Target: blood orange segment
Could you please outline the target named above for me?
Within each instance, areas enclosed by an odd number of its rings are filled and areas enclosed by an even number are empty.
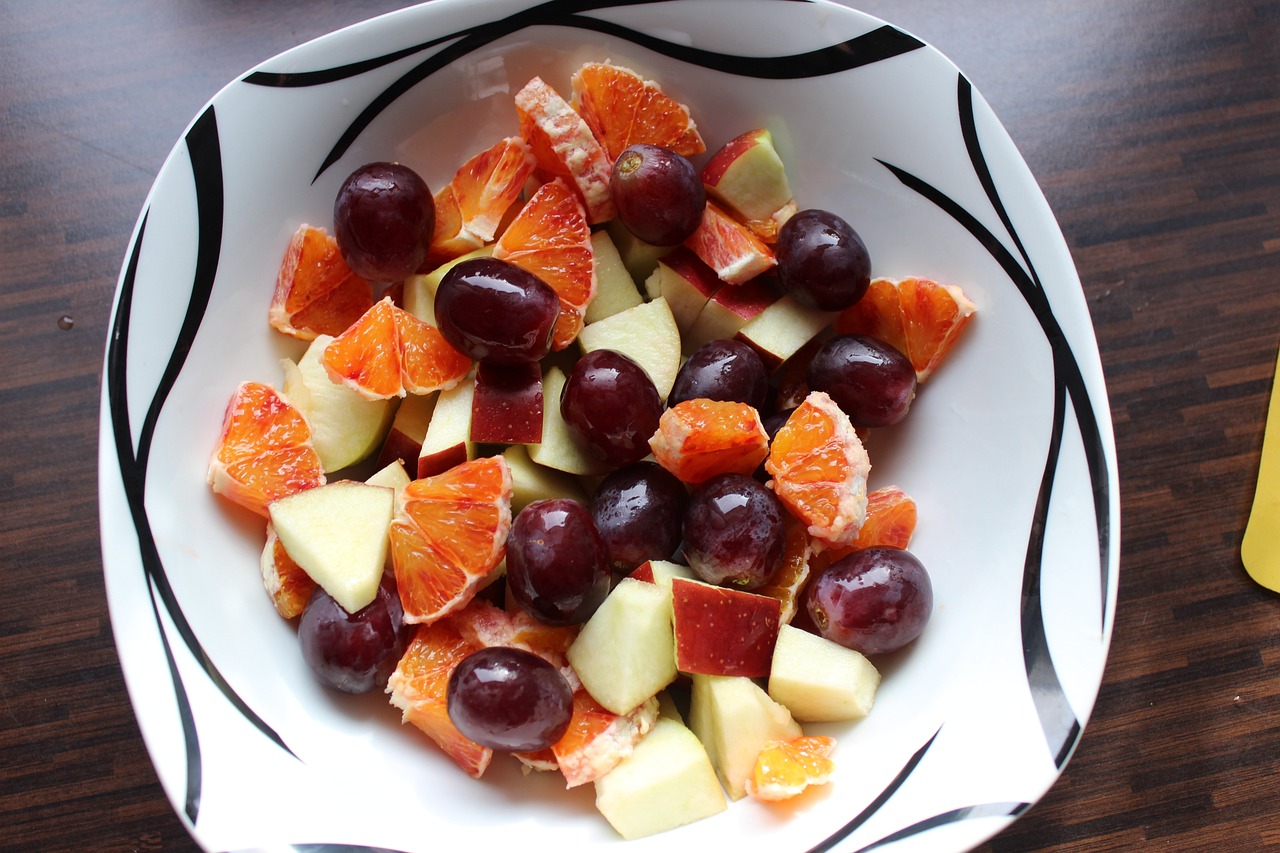
[[[479,591],[498,575],[511,522],[512,479],[510,471],[503,457],[486,457],[463,463],[437,475],[413,481],[402,490],[389,535],[394,572],[407,623],[430,623],[467,605]]]
[[[634,751],[634,747],[651,729],[657,717],[657,701],[651,699],[624,715],[615,714],[600,706],[585,689],[580,688],[574,692],[573,713],[567,732],[550,748],[556,764],[564,777],[568,789],[594,781],[609,772]]]
[[[658,430],[648,442],[657,462],[685,483],[697,484],[723,473],[752,474],[769,453],[768,436],[756,410],[748,404],[699,398],[681,402],[662,413]]]
[[[776,266],[777,261],[773,251],[748,228],[713,202],[708,202],[700,225],[685,242],[686,246],[715,271],[718,277],[729,284],[741,284],[750,280]]]
[[[518,198],[535,165],[534,157],[529,145],[519,136],[506,138],[472,157],[458,170],[448,185],[436,194],[437,219],[427,264],[431,268],[481,247],[493,239],[505,213]]]
[[[870,471],[870,461],[863,445],[843,411],[824,392],[811,392],[775,436],[764,468],[773,478],[771,485],[784,505],[805,524],[816,548],[846,545],[854,541],[866,517],[867,495],[867,477]]]
[[[616,211],[611,197],[610,182],[613,160],[599,143],[586,122],[571,105],[540,77],[534,77],[513,97],[519,118],[520,135],[528,142],[540,170],[546,178],[565,178],[570,180],[583,201],[590,224],[602,223],[614,218]]]
[[[276,534],[273,525],[267,522],[267,538],[260,560],[260,566],[264,587],[277,611],[284,619],[293,619],[301,614],[317,584],[288,554]]]
[[[813,570],[818,571],[855,551],[876,547],[903,549],[908,548],[917,523],[917,506],[913,500],[895,484],[868,492],[867,516],[855,540],[849,545],[828,549],[813,557]]]
[[[272,500],[326,483],[322,463],[312,443],[311,431],[303,415],[267,384],[244,381],[234,392],[226,408],[222,428],[209,464],[207,478],[214,492],[264,517],[268,517],[267,506]]]
[[[288,245],[277,274],[276,284],[268,314],[269,323],[275,329],[299,339],[311,340],[322,334],[337,336],[362,315],[373,303],[371,287],[368,282],[351,271],[339,251],[336,240],[323,229],[304,224],[295,232]]]
[[[571,81],[575,105],[608,155],[610,164],[630,145],[640,143],[652,144],[671,149],[688,158],[704,152],[706,147],[687,106],[667,96],[655,82],[647,81],[630,69],[606,63],[587,63],[576,71]]]
[[[861,300],[837,316],[834,326],[837,332],[867,335],[888,343],[906,355],[916,370],[918,382],[924,382],[947,356],[976,311],[976,306],[959,287],[921,278],[875,278]]]
[[[779,801],[796,797],[808,787],[827,783],[834,771],[834,763],[829,757],[835,746],[835,740],[828,736],[800,736],[787,740],[769,742],[761,752],[752,773],[746,777],[745,786],[747,793],[755,799],[765,801]]]
[[[398,340],[402,386],[407,393],[419,395],[452,388],[467,375],[473,364],[471,358],[452,347],[436,327],[395,306],[393,313]]]
[[[784,528],[785,544],[782,564],[769,583],[752,591],[758,594],[765,595],[778,599],[782,604],[780,612],[780,623],[790,624],[797,612],[797,600],[811,573],[811,559],[813,552],[805,526],[788,513],[784,515]]]
[[[590,229],[581,202],[565,183],[557,179],[541,186],[508,227],[494,247],[494,257],[514,264],[532,273],[552,288],[559,296],[560,310],[553,337],[553,349],[562,350],[573,342],[583,327],[585,310],[596,292],[597,276]]]
[[[474,778],[480,778],[492,759],[492,750],[474,742],[460,732],[448,716],[446,700],[447,683],[453,670],[461,661],[481,647],[465,640],[449,620],[417,627],[386,688],[391,704],[402,710],[402,722],[413,724],[434,741],[457,765]]]

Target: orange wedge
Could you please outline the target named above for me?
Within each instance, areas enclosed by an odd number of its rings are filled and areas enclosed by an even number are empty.
[[[271,327],[296,338],[310,341],[322,334],[336,336],[358,319],[372,304],[372,290],[368,282],[351,271],[339,251],[336,240],[323,229],[304,224],[295,232],[288,245],[279,269],[268,317]]]
[[[836,332],[867,335],[886,342],[908,357],[916,371],[918,382],[924,382],[947,356],[977,309],[959,287],[921,278],[888,279],[876,277],[860,300],[837,317],[834,325]]]
[[[588,220],[592,225],[606,222],[616,215],[611,195],[610,184],[613,160],[601,146],[585,121],[569,103],[539,77],[534,77],[514,97],[521,136],[528,141],[542,177],[549,179],[560,177],[569,180],[584,204]]]
[[[780,500],[805,525],[817,548],[842,546],[853,542],[865,520],[867,501],[867,477],[870,471],[870,462],[865,449],[845,414],[825,392],[811,392],[800,406],[795,409],[773,440],[764,468],[773,477],[771,484]]]
[[[611,164],[631,144],[644,143],[662,146],[688,157],[704,152],[706,148],[687,107],[666,95],[655,82],[645,80],[632,70],[606,63],[587,63],[576,71],[571,81],[575,106],[607,153]]]
[[[264,517],[268,517],[267,506],[274,499],[326,483],[323,467],[312,443],[310,427],[301,413],[267,384],[244,381],[234,392],[226,408],[222,428],[208,467],[207,478],[214,492]]]
[[[698,484],[724,473],[752,474],[769,453],[768,436],[756,410],[748,404],[699,398],[681,402],[663,412],[658,429],[649,442],[657,462],[686,484]]]
[[[685,242],[686,246],[715,271],[718,277],[729,284],[741,284],[776,266],[777,261],[773,251],[748,228],[713,202],[708,202],[700,225]]]
[[[450,183],[435,195],[436,215],[434,234],[425,267],[433,269],[441,264],[482,247],[493,239],[505,213],[518,198],[535,165],[534,156],[528,144],[520,136],[506,138],[469,159],[456,173]]]
[[[597,281],[590,227],[580,200],[562,181],[557,179],[541,186],[507,228],[494,247],[494,257],[514,264],[537,276],[557,293],[561,308],[553,334],[553,349],[562,350],[574,341],[583,327],[586,308],[595,294]]]
[[[610,771],[633,751],[635,746],[652,727],[657,717],[657,702],[644,703],[625,715],[614,714],[598,704],[584,688],[575,690],[573,714],[567,731],[550,749],[557,766],[566,780],[566,788],[573,788],[596,780]]]
[[[854,551],[877,547],[904,549],[908,548],[917,523],[917,508],[915,502],[897,486],[886,486],[868,493],[866,519],[854,541],[846,546],[827,549],[813,557],[813,571],[819,571]]]
[[[413,481],[402,490],[390,532],[390,547],[397,584],[407,623],[430,623],[467,605],[479,591],[498,575],[511,522],[512,478],[505,460],[499,456],[467,461],[438,475]]]
[[[752,773],[746,777],[745,786],[747,793],[755,799],[765,801],[779,801],[796,797],[808,787],[827,783],[834,771],[834,763],[829,757],[835,746],[834,738],[826,736],[800,736],[792,739],[770,742],[761,752]]]

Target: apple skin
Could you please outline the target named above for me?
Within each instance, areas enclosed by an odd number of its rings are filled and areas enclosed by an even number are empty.
[[[728,676],[764,677],[769,675],[780,623],[781,602],[775,598],[717,586],[675,576],[671,581],[677,668],[683,673]]]
[[[536,444],[542,441],[543,416],[543,387],[541,367],[537,362],[502,365],[481,362],[477,370],[475,388],[472,403],[470,437],[471,442],[511,444]]]

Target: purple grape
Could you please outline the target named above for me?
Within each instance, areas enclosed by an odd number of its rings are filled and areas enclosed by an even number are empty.
[[[901,648],[919,636],[930,618],[933,604],[933,593],[929,575],[918,559],[908,551],[889,548],[872,548],[855,552],[835,562],[810,581],[805,593],[805,606],[812,623],[823,637],[867,655],[881,654]]]
[[[510,593],[524,610],[544,622],[555,625],[579,624],[586,621],[608,594],[610,582],[608,550],[587,507],[572,499],[549,499],[531,502],[516,516],[506,542],[506,573]]]
[[[474,359],[497,363],[527,363],[539,360],[550,352],[555,324],[560,310],[559,299],[554,290],[533,274],[513,264],[492,258],[482,257],[459,262],[444,275],[437,289],[434,306],[436,320],[441,333],[452,346]]]
[[[527,752],[548,748],[559,740],[568,728],[573,708],[573,690],[563,675],[547,661],[530,652],[511,647],[488,647],[474,652],[459,662],[450,676],[446,690],[446,708],[450,719],[462,734],[483,746],[502,751]]]
[[[663,409],[662,401],[650,377],[635,361],[615,350],[592,350],[577,361],[566,380],[560,399],[561,414],[572,436],[596,459],[612,467],[618,467],[639,461],[650,453],[649,440],[657,430]]]
[[[784,288],[802,305],[827,311],[837,311],[845,309],[859,301],[869,286],[871,265],[867,248],[858,234],[847,222],[837,215],[824,210],[809,209],[795,213],[780,229],[776,243],[777,271]]]
[[[784,510],[775,495],[757,480],[740,474],[723,474],[706,481],[694,490],[690,497],[683,524],[683,552],[697,576],[710,583],[746,590],[758,588],[772,579],[783,562],[785,547]]]
[[[621,222],[640,240],[656,246],[672,246],[682,244],[700,225],[706,203],[705,189],[697,171],[685,157],[671,150],[650,144],[635,144],[624,150],[614,163],[611,178],[611,192]]]
[[[669,407],[687,400],[700,398],[747,403],[759,410],[765,405],[768,388],[768,374],[763,362],[755,349],[745,343],[730,339],[711,340],[698,348],[679,370],[667,401]]]
[[[675,476],[655,463],[642,461],[614,471],[599,484],[591,500],[590,508],[597,527],[607,546],[611,567],[615,573],[627,574],[648,560],[667,560],[674,554],[681,541],[683,519],[688,498],[685,488]]]
[[[298,633],[303,657],[318,679],[329,687],[348,693],[361,693],[383,688],[407,646],[409,631],[403,620],[403,611],[393,577],[388,573],[383,576],[373,602],[351,615],[319,586],[313,593],[299,618]]]
[[[808,368],[807,383],[812,390],[826,392],[848,417],[855,427],[881,427],[896,424],[905,417],[916,392],[917,382],[915,370],[906,356],[888,344],[871,337],[856,335],[840,335],[829,340],[818,350]]]
[[[398,163],[375,162],[362,166],[349,175],[339,188],[334,205],[335,238],[346,263],[356,274],[373,281],[397,281],[416,272],[425,259],[434,232],[435,208],[431,191],[421,177],[411,169]]]

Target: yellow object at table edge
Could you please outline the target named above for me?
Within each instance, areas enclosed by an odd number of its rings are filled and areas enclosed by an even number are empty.
[[[1254,501],[1241,545],[1241,558],[1249,575],[1259,584],[1273,591],[1280,591],[1280,395],[1273,376],[1273,386],[1269,403]],[[1280,356],[1276,369],[1280,372]]]

